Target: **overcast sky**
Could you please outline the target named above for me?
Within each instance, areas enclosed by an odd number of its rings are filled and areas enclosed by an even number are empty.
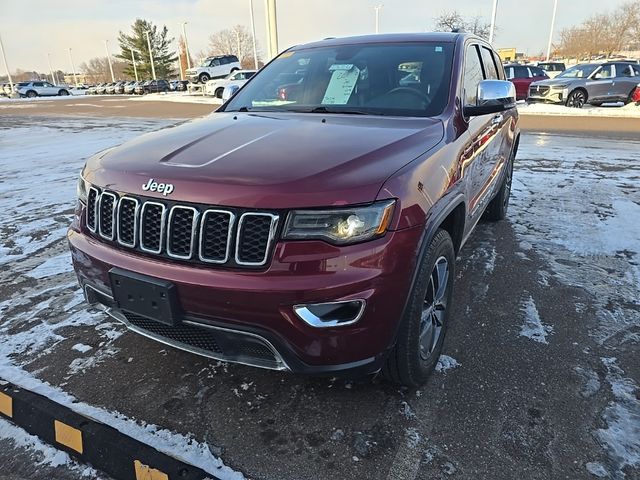
[[[105,55],[104,39],[109,40],[111,54],[117,51],[117,35],[120,30],[129,31],[136,17],[147,19],[159,25],[167,25],[171,34],[177,38],[180,22],[187,21],[187,35],[192,56],[206,48],[209,34],[236,24],[249,25],[249,0],[0,0],[0,31],[11,70],[18,68],[48,72],[46,53],[50,53],[54,69],[70,71],[68,48],[72,47],[75,66],[93,57]],[[420,0],[277,0],[280,49],[297,44],[326,37],[374,33],[374,5],[383,4],[380,19],[380,32],[404,32],[432,30],[436,16],[446,10],[456,9],[466,16],[482,15],[489,22],[493,0],[450,0],[446,1]],[[517,0],[499,0],[497,19],[498,29],[494,43],[496,47],[514,47],[525,53],[536,54],[546,49],[554,0],[536,0],[532,2]],[[615,8],[626,0],[560,0],[555,31],[575,24],[594,13]],[[264,0],[254,0],[257,38],[262,50],[266,52]],[[4,66],[0,64],[0,75],[5,73]]]

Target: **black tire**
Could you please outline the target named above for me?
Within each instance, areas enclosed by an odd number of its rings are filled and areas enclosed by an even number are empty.
[[[199,82],[203,84],[210,80],[211,77],[206,73],[201,73],[198,78]]]
[[[68,96],[69,94],[69,93],[66,89],[62,89],[58,92],[58,96]]]
[[[37,92],[33,90],[28,90],[25,95],[29,98],[33,98],[38,96],[38,94]]]
[[[512,153],[510,157],[507,165],[505,165],[505,174],[498,192],[488,205],[484,214],[485,219],[489,221],[499,221],[505,219],[507,213],[511,191],[512,179],[513,175],[514,153]]]
[[[417,278],[408,299],[407,307],[401,322],[396,343],[388,355],[382,373],[391,382],[410,387],[419,387],[426,382],[436,365],[441,352],[448,323],[455,272],[455,255],[452,239],[445,230],[439,229],[436,232],[418,266]],[[444,287],[437,279],[444,278]],[[440,276],[446,269],[446,276]]]
[[[567,97],[566,106],[573,108],[582,108],[587,100],[587,94],[585,90],[579,88],[572,91]]]
[[[216,89],[214,95],[217,98],[222,98],[223,92],[224,92],[224,88],[222,87],[220,87]]]

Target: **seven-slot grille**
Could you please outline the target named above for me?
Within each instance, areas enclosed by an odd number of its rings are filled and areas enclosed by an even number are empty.
[[[119,245],[148,253],[197,262],[258,267],[266,264],[275,235],[279,218],[277,214],[258,212],[245,212],[240,214],[229,210],[174,204],[166,204],[151,200],[138,199],[125,194],[121,196],[109,191],[102,191],[90,186],[87,198],[86,225],[89,230],[101,238],[118,243]]]

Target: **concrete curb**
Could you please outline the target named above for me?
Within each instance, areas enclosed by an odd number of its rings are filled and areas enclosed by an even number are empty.
[[[0,415],[31,434],[37,436],[45,442],[69,454],[72,458],[89,465],[118,480],[201,480],[206,479],[219,480],[218,478],[159,451],[150,446],[132,438],[107,425],[88,418],[42,396],[3,381],[0,384]]]

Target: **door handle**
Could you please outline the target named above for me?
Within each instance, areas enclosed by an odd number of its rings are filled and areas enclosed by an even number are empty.
[[[491,121],[492,126],[498,126],[503,123],[504,118],[502,114],[498,114],[493,117],[492,122]]]

